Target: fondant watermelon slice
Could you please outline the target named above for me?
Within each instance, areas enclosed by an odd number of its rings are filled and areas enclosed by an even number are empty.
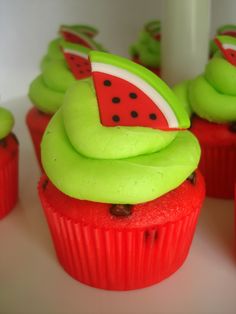
[[[87,34],[86,28],[81,28],[77,26],[71,26],[73,27],[67,26],[61,26],[60,29],[60,33],[63,38],[67,41],[73,43],[79,44],[91,49],[98,49],[98,46],[91,37],[93,36]]]
[[[92,74],[96,91],[99,109],[101,124],[111,127],[118,126],[138,126],[164,130],[183,129],[189,127],[190,123],[188,116],[181,104],[169,87],[153,73],[145,68],[129,60],[117,56],[102,52],[92,51],[89,53],[92,69]]]
[[[236,37],[236,25],[230,24],[226,24],[228,25],[224,25],[219,28],[218,27],[217,34],[220,35],[226,35],[234,37]]]
[[[153,37],[157,40],[160,40],[161,38],[161,25],[159,20],[156,20],[148,22],[145,26],[145,30]]]
[[[215,42],[228,62],[229,62],[233,65],[236,66],[236,38],[230,36],[226,36],[222,35],[224,36],[218,36],[215,38]]]
[[[61,47],[63,51],[68,66],[75,77],[78,80],[86,78],[91,75],[91,67],[90,63],[88,59],[88,55],[90,51],[91,50],[87,48],[80,45],[75,44],[66,42],[67,41],[62,41],[61,43]]]

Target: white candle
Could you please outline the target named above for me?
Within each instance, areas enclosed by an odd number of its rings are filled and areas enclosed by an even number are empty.
[[[171,86],[183,80],[190,79],[194,77],[202,72],[208,59],[210,20],[210,0],[163,0],[162,3],[163,12],[162,27],[161,52],[162,64],[162,77]]]

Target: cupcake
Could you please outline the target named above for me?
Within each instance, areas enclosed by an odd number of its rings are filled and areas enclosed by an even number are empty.
[[[96,50],[104,50],[101,44],[97,43],[94,38],[98,33],[97,29],[91,26],[87,25],[62,25],[59,29],[59,33],[60,37],[54,39],[49,43],[48,48],[47,54],[42,58],[40,65],[42,71],[44,66],[53,61],[64,61],[64,56],[62,50],[61,52],[60,43],[63,39],[64,40],[72,43],[79,44],[88,48]]]
[[[168,277],[179,268],[187,257],[204,197],[204,181],[197,168],[200,155],[200,148],[198,142],[191,132],[183,130],[189,126],[189,118],[174,94],[163,81],[147,69],[129,60],[106,53],[93,51],[90,54],[92,77],[75,82],[67,91],[63,105],[52,118],[44,134],[41,146],[42,162],[45,172],[38,185],[40,199],[48,222],[58,259],[65,271],[78,281],[97,288],[112,290],[128,290],[142,288],[156,283]]]
[[[203,74],[190,81],[177,85],[174,90],[186,107],[189,106],[189,111],[193,111],[191,131],[195,134],[200,143],[202,152],[200,164],[200,168],[205,178],[207,195],[220,198],[233,198],[234,192],[234,184],[236,177],[236,113],[236,39],[229,36],[218,36],[216,40],[219,50],[208,63]]]
[[[143,30],[140,33],[137,42],[133,44],[130,48],[130,53],[132,60],[144,66],[159,76],[160,76],[160,52],[161,54],[160,47],[160,41],[161,37],[160,32],[160,21],[156,20],[150,22],[145,25]]]
[[[227,24],[218,28],[216,32],[216,36],[219,35],[225,35],[233,37],[236,37],[236,25],[231,24]],[[210,42],[210,57],[212,57],[213,56],[215,52],[217,52],[219,48],[215,42],[213,38]]]
[[[90,75],[90,65],[87,58],[90,49],[79,45],[67,42],[62,40],[60,43],[62,51],[63,59],[51,61],[44,65],[42,72],[39,76],[34,79],[30,85],[29,92],[29,97],[33,105],[33,106],[28,112],[26,118],[26,122],[30,132],[39,163],[41,166],[40,157],[40,143],[45,129],[52,116],[62,104],[65,92],[70,85],[76,80],[82,79]]]
[[[14,120],[12,114],[4,108],[0,107],[0,220],[4,217],[13,209],[16,204],[18,197],[18,142],[15,136],[11,131],[14,123]]]

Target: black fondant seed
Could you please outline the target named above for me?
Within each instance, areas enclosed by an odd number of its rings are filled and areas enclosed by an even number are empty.
[[[70,56],[70,59],[73,60],[74,60],[74,56]]]
[[[132,214],[132,205],[126,204],[115,204],[113,205],[109,208],[109,210],[111,215],[119,217],[126,217]]]
[[[150,115],[149,113],[149,118],[152,120],[156,120],[157,118],[156,114],[155,113],[151,113]]]
[[[113,97],[112,100],[112,102],[116,104],[119,103],[120,103],[120,98],[118,97]]]
[[[114,115],[112,118],[113,121],[115,122],[119,122],[120,120],[119,116],[118,115]]]
[[[136,99],[137,98],[137,94],[135,93],[130,93],[129,96],[131,99]]]
[[[80,67],[80,64],[76,64],[77,67]]]
[[[235,133],[236,133],[236,121],[229,124],[229,131]]]
[[[85,72],[83,71],[78,71],[82,74]]]
[[[106,80],[103,82],[104,86],[107,86],[108,87],[112,85],[110,80]]]
[[[131,111],[130,115],[131,113],[131,117],[135,118],[138,117],[138,113],[135,111]]]

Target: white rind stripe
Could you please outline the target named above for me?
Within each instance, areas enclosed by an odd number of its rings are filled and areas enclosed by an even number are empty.
[[[81,52],[66,48],[63,48],[64,53],[68,53],[79,56],[85,59],[88,59],[88,55],[85,54]]]
[[[136,75],[127,71],[127,70],[119,68],[115,66],[98,62],[92,62],[92,72],[99,72],[106,73],[125,80],[131,83],[137,87],[147,95],[160,109],[163,113],[167,121],[170,128],[178,128],[179,126],[178,122],[175,115],[173,111],[169,105],[166,101],[153,87],[148,84],[142,79]]]
[[[228,49],[236,50],[236,45],[230,44],[224,44],[222,45],[225,50]]]

